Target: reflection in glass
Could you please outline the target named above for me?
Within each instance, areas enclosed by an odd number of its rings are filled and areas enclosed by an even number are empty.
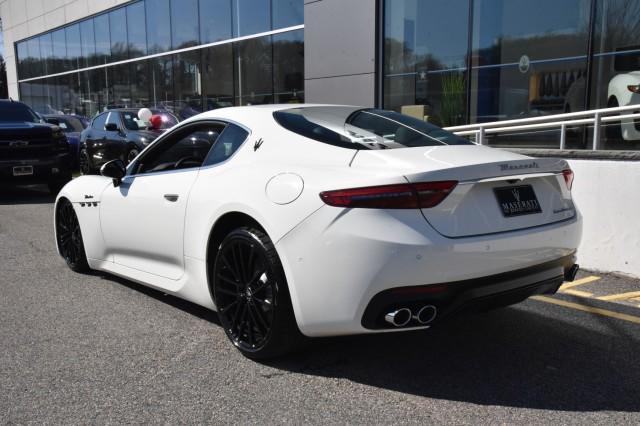
[[[109,24],[111,39],[111,59],[113,62],[128,59],[127,30],[126,12],[125,8],[120,8],[109,12]]]
[[[93,19],[86,19],[80,23],[81,47],[82,62],[81,67],[89,67],[97,64],[95,56],[96,52],[94,29],[94,23]]]
[[[304,55],[303,30],[296,31],[279,34],[273,36],[273,66],[275,103],[300,103],[304,102]]]
[[[594,56],[592,68],[593,76],[591,94],[591,108],[613,107],[640,104],[640,34],[640,3],[635,1],[615,0],[602,0],[598,2],[594,38]],[[624,119],[618,122],[606,125],[603,138],[600,145],[600,149],[640,149],[640,120]]]
[[[255,34],[271,30],[271,14],[270,1],[264,0],[233,0],[233,32],[234,36],[241,36]]]
[[[69,26],[65,28],[65,32],[67,53],[68,69],[77,69],[81,67],[81,60],[82,54],[80,38],[80,29],[78,24],[74,24]]]
[[[172,49],[178,49],[199,44],[199,35],[198,0],[171,0],[171,19]]]
[[[31,77],[28,65],[28,47],[26,41],[22,41],[16,45],[18,70],[19,79],[25,79]]]
[[[202,104],[201,77],[201,51],[191,51],[175,55],[174,64],[174,79],[175,89],[174,114],[182,120],[197,114],[203,111]]]
[[[131,76],[131,88],[132,106],[137,107],[143,107],[148,106],[150,101],[149,96],[150,91],[149,70],[149,66],[148,61],[141,61],[132,63],[130,68]]]
[[[232,20],[231,13],[231,0],[200,0],[199,4],[200,26],[200,39],[203,44],[214,42],[231,38],[232,36],[231,24]]]
[[[234,95],[233,50],[231,44],[226,44],[203,49],[203,73],[202,80],[205,106],[204,104],[205,111],[223,107],[234,106]]]
[[[148,53],[151,54],[163,52],[170,50],[171,45],[170,16],[169,0],[145,0],[146,19],[147,37]]]
[[[272,59],[271,36],[263,37],[246,40],[236,43],[234,46],[235,51],[234,58],[237,76],[235,95],[236,99],[236,105],[251,105],[272,103],[273,97],[273,74]]]
[[[272,0],[273,25],[273,29],[278,29],[303,24],[304,22],[303,0]]]
[[[125,108],[131,106],[131,88],[129,63],[108,67],[108,87],[110,95],[109,97],[110,101],[108,108]]]
[[[385,2],[384,79],[384,107],[444,126],[460,124],[466,120],[466,68],[468,44],[468,22],[469,0],[452,0],[445,3],[406,0],[399,2]]]
[[[54,72],[60,72],[67,71],[68,69],[65,32],[63,28],[52,33],[53,52]]]
[[[149,59],[151,79],[150,83],[151,91],[151,106],[159,108],[164,108],[173,113],[173,102],[174,98],[173,81],[173,61],[172,57],[160,57],[160,58]]]
[[[145,12],[144,2],[140,1],[129,5],[126,8],[127,32],[129,57],[134,58],[146,55],[147,53],[146,31]]]
[[[29,74],[33,77],[39,76],[43,74],[41,59],[39,39],[37,37],[29,40],[27,42],[28,55],[27,66],[29,70]]]
[[[53,67],[52,61],[53,57],[53,46],[51,34],[50,32],[39,37],[40,43],[40,49],[42,65],[42,71],[43,75],[50,74],[52,73]]]
[[[111,42],[109,24],[109,18],[108,13],[94,17],[94,24],[96,52],[96,64],[104,64],[110,61],[111,55]]]

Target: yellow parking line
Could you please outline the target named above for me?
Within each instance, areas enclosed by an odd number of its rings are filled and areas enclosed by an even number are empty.
[[[586,312],[618,319],[638,324],[640,324],[640,317],[616,312],[608,310],[566,301],[545,296],[532,296],[531,299],[547,303],[553,304]]]
[[[587,292],[578,290],[568,289],[564,289],[566,290],[561,290],[562,293],[567,294],[583,297],[590,297],[594,294]]]
[[[602,300],[611,301],[629,299],[631,298],[640,296],[640,291],[636,291],[634,292],[629,292],[610,295],[598,297],[598,299]]]
[[[568,289],[574,287],[596,281],[600,279],[600,277],[594,276],[589,276],[581,279],[570,282],[565,283],[559,288],[562,290]]]

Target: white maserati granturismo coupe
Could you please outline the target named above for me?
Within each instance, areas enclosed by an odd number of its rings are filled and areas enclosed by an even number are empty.
[[[571,198],[573,174],[565,160],[535,159],[475,144],[423,121],[391,111],[348,106],[312,105],[271,105],[219,109],[195,116],[164,133],[126,167],[117,159],[103,165],[100,176],[83,176],[68,183],[58,195],[55,207],[55,232],[58,251],[72,270],[82,272],[92,269],[118,275],[217,311],[228,338],[246,357],[265,358],[288,352],[307,337],[410,330],[428,327],[462,311],[508,305],[536,294],[555,292],[564,280],[572,280],[576,273],[575,254],[581,235],[581,217]]]

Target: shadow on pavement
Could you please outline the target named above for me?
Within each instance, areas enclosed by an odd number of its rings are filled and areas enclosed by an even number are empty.
[[[514,306],[482,314],[463,316],[430,330],[410,332],[314,339],[306,349],[299,353],[263,363],[268,366],[294,373],[334,378],[344,378],[357,383],[423,397],[488,405],[564,411],[613,411],[640,412],[638,392],[640,369],[637,360],[640,347],[637,337],[613,320],[589,315],[589,325],[575,322],[588,314],[573,315],[573,311],[553,310],[539,302],[527,302],[526,306]],[[217,315],[210,310],[117,277],[103,275],[104,279],[117,282],[219,326]]]
[[[56,197],[50,193],[46,185],[13,186],[0,184],[0,205],[43,204],[53,203]]]

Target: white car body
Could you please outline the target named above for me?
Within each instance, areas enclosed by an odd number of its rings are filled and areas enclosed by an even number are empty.
[[[514,289],[551,279],[556,289],[573,261],[581,236],[581,218],[561,173],[569,167],[563,159],[536,159],[478,145],[420,147],[382,150],[351,150],[311,140],[285,129],[274,120],[272,113],[303,105],[271,105],[220,109],[198,115],[175,127],[202,120],[216,120],[239,124],[251,134],[230,159],[214,166],[124,177],[122,186],[115,187],[109,177],[84,175],[67,184],[56,198],[70,200],[78,217],[90,268],[111,273],[215,310],[207,270],[209,238],[216,225],[226,215],[238,212],[255,219],[273,241],[285,273],[297,326],[306,336],[326,336],[411,329],[424,327],[388,328],[364,327],[363,315],[376,294],[399,287],[466,282],[504,275],[504,288]],[[428,209],[380,209],[335,207],[325,204],[318,194],[328,190],[453,179],[460,183],[438,206]],[[532,184],[542,208],[542,213],[505,218],[501,213],[492,188],[519,184]],[[529,269],[526,274],[510,277],[511,272]],[[173,128],[154,142],[152,146],[172,134]],[[176,202],[167,201],[166,194],[179,196]],[[347,107],[316,106],[330,109]],[[149,147],[137,159],[143,158]]]
[[[619,107],[620,106],[633,105],[640,104],[640,94],[629,91],[627,86],[636,86],[640,84],[640,71],[633,71],[631,72],[618,74],[611,79],[608,85],[607,98],[610,101],[615,98]],[[620,122],[620,128],[623,140],[640,140],[640,126],[636,127],[635,119],[622,119]]]

